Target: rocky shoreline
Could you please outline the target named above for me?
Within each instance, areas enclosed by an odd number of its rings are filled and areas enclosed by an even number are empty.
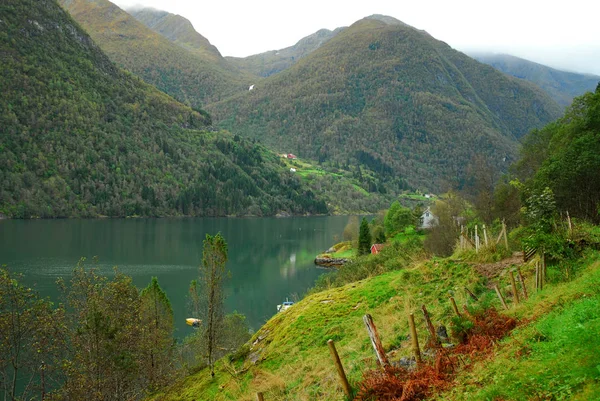
[[[317,256],[314,261],[314,264],[317,265],[325,267],[338,267],[350,262],[351,262],[351,259],[345,258],[332,258],[328,256]]]

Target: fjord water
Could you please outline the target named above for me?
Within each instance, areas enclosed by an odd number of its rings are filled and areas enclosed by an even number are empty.
[[[267,218],[212,218],[57,220],[0,220],[0,264],[6,265],[13,271],[23,273],[25,285],[34,285],[40,294],[57,301],[59,296],[56,280],[60,277],[69,279],[73,268],[81,257],[87,258],[86,266],[93,267],[93,256],[98,256],[97,270],[106,275],[113,275],[113,266],[131,277],[138,288],[144,288],[150,281],[152,276],[157,276],[160,284],[170,298],[176,322],[176,337],[182,338],[193,330],[185,325],[187,296],[190,281],[198,277],[198,269],[202,256],[202,242],[206,234],[221,232],[229,245],[229,258],[227,266],[232,275],[224,285],[226,297],[225,306],[227,312],[237,311],[245,314],[251,327],[256,330],[276,312],[276,305],[289,298],[303,295],[325,271],[313,265],[314,257],[334,243],[334,236],[340,236],[347,221],[346,216],[320,216],[315,217]]]

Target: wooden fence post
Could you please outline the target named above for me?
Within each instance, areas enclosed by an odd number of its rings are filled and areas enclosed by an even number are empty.
[[[417,363],[419,364],[423,363],[422,362],[416,328],[414,320],[414,314],[410,312],[409,317],[409,323],[412,346],[414,355]]]
[[[464,287],[466,291],[471,298],[476,301],[479,301],[478,297],[470,290],[466,287]]]
[[[494,285],[494,288],[501,302],[505,309],[508,309],[508,307],[505,301],[503,296],[500,291],[497,285]]]
[[[517,266],[517,271],[522,287],[524,298],[526,301],[528,298],[528,296],[526,287],[524,279],[520,270],[520,267]]]
[[[437,335],[435,331],[435,329],[432,323],[428,312],[425,305],[423,304],[421,308],[423,313],[426,324],[431,337],[431,341],[433,346],[437,348],[441,346],[440,342],[438,340]]]
[[[483,226],[484,241],[486,248],[488,245],[488,240],[486,228],[485,223]]]
[[[518,304],[520,302],[515,280],[514,275],[512,271],[509,272],[509,273],[511,284],[513,295],[516,304]]]
[[[370,314],[366,314],[363,318],[365,324],[373,347],[382,368],[385,369],[389,366],[389,362],[386,355],[380,340],[376,327]]]
[[[257,392],[256,395],[257,401],[264,401],[264,397],[262,392]]]
[[[475,239],[474,237],[475,243],[476,253],[478,253],[480,244],[478,233],[478,227],[476,224],[475,229]]]
[[[453,297],[449,297],[449,299],[451,303],[453,309],[455,313],[459,318],[461,315],[459,311],[456,303]]]
[[[338,354],[333,340],[329,339],[327,342],[329,347],[330,352],[335,364],[344,392],[349,399],[352,395],[351,389],[346,376],[340,359]]]
[[[505,247],[508,251],[509,247],[507,237],[507,232],[506,225],[504,220],[503,218],[502,225]]]

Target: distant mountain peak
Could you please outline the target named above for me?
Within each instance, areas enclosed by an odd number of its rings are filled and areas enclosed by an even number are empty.
[[[413,27],[393,17],[380,14],[374,14],[363,18],[366,20],[374,20],[382,22],[388,25],[400,25],[409,27]]]

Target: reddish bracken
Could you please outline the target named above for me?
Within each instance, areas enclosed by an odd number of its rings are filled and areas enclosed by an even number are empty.
[[[471,316],[467,317],[473,322],[473,326],[467,335],[465,342],[450,350],[438,350],[435,361],[421,364],[417,369],[409,370],[404,368],[390,367],[384,371],[378,370],[372,370],[365,372],[363,381],[359,383],[359,389],[354,401],[413,401],[422,400],[434,392],[442,391],[451,385],[454,377],[455,368],[462,362],[463,368],[468,367],[465,363],[466,358],[472,363],[476,358],[483,358],[492,352],[492,347],[495,341],[503,337],[516,326],[516,320],[499,314],[496,310],[491,309],[477,316]]]

